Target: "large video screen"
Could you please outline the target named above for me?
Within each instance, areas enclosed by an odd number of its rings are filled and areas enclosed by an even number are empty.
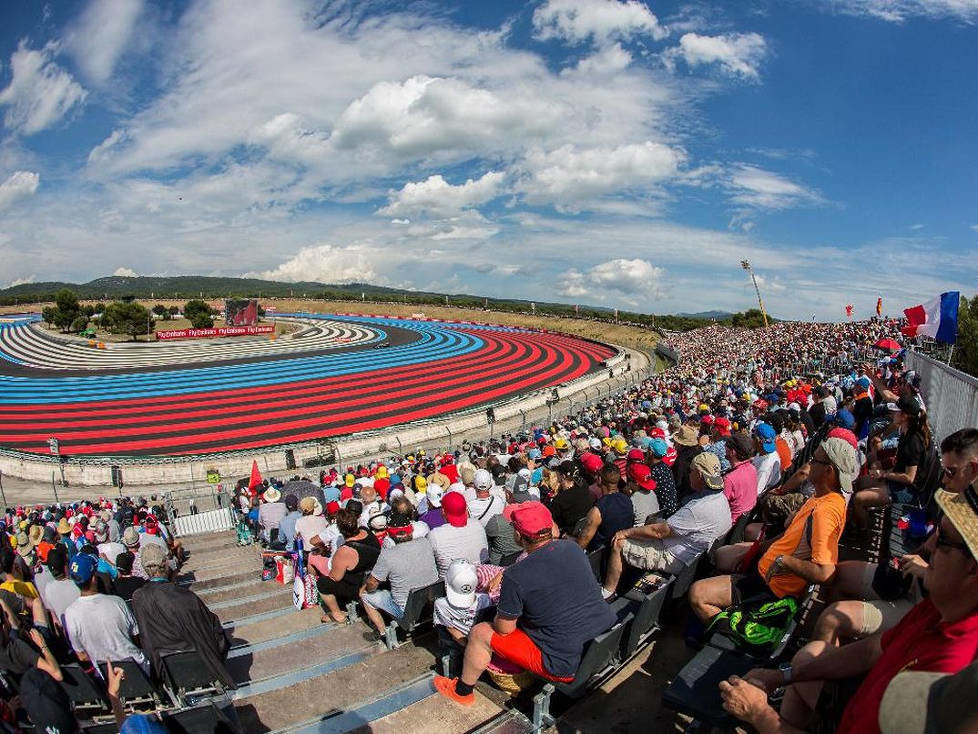
[[[226,321],[228,326],[255,326],[258,322],[258,303],[256,299],[226,299],[225,303]]]

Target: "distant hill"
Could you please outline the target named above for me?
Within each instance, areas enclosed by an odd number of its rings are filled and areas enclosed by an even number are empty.
[[[605,306],[575,305],[547,302],[512,299],[502,299],[469,294],[449,294],[392,288],[364,283],[328,284],[317,282],[301,282],[291,283],[249,278],[190,276],[151,276],[107,276],[85,283],[49,282],[25,283],[0,290],[0,306],[53,302],[57,290],[69,288],[82,300],[110,301],[130,296],[142,300],[188,300],[192,298],[218,299],[223,298],[305,298],[335,301],[341,300],[392,301],[422,306],[426,304],[448,305],[466,308],[481,308],[486,306],[494,310],[514,312],[528,312],[535,308],[536,313],[608,320],[613,310]],[[713,319],[724,320],[731,316],[727,312],[711,311],[700,314],[671,316],[628,312],[619,310],[619,320],[673,330],[686,330],[709,324]]]
[[[723,320],[730,319],[733,315],[733,313],[724,311],[714,310],[710,311],[707,311],[695,313],[679,313],[675,316],[686,318],[713,320]]]

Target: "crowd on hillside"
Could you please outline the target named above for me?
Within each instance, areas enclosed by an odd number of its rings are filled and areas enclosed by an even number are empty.
[[[784,323],[753,331],[712,327],[669,337],[680,364],[620,394],[550,424],[441,452],[426,451],[321,473],[316,493],[299,497],[280,481],[242,482],[234,504],[242,519],[268,549],[297,553],[317,587],[324,622],[346,623],[351,604],[360,604],[379,640],[391,619],[403,617],[410,592],[443,580],[446,596],[435,601],[434,620],[442,647],[460,659],[459,670],[434,678],[438,692],[462,706],[473,705],[475,684],[485,674],[502,687],[520,687],[527,675],[555,682],[573,681],[587,644],[616,623],[615,602],[651,576],[676,577],[707,554],[709,570],[688,589],[692,645],[725,627],[736,643],[754,644],[730,611],[793,610],[813,587],[825,605],[804,631],[796,653],[779,668],[760,667],[721,683],[716,693],[729,713],[761,732],[822,731],[955,731],[978,723],[961,690],[975,689],[978,621],[978,428],[967,426],[935,445],[917,375],[904,369],[900,354],[873,349],[880,338],[899,338],[895,322],[873,321],[835,325]],[[0,552],[6,582],[0,588],[11,631],[0,668],[22,678],[58,677],[56,641],[81,659],[99,661],[131,657],[153,675],[163,628],[207,652],[209,663],[220,668],[227,641],[194,594],[168,581],[182,553],[145,505],[107,502],[64,508],[21,508],[5,520],[10,547]],[[864,542],[875,507],[891,504],[908,513],[906,533],[913,549],[878,563],[840,559],[840,541]],[[110,646],[105,615],[85,615],[92,597],[116,611]],[[190,640],[187,618],[213,633]],[[588,553],[605,556],[597,580]],[[769,618],[751,630],[778,631]]]

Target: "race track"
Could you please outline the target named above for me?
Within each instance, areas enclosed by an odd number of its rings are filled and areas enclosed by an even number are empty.
[[[342,435],[446,415],[572,380],[602,369],[601,362],[616,354],[611,347],[559,334],[488,325],[361,316],[281,314],[303,322],[296,335],[275,340],[257,337],[146,344],[112,344],[100,351],[81,343],[65,344],[22,319],[0,324],[0,447],[33,453],[48,453],[47,438],[57,437],[63,455],[186,455],[252,449]]]

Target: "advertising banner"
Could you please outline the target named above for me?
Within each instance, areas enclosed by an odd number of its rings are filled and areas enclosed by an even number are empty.
[[[165,340],[195,338],[208,338],[272,334],[275,326],[269,325],[259,326],[223,327],[200,329],[191,328],[178,330],[156,331],[156,340]]]

